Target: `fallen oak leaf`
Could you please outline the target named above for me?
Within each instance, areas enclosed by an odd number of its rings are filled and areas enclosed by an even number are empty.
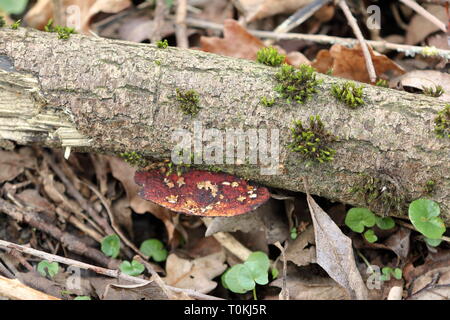
[[[202,36],[200,39],[201,48],[200,49],[206,52],[209,52],[226,56],[252,60],[256,61],[257,53],[260,49],[265,47],[264,43],[259,39],[252,35],[242,26],[236,21],[232,19],[228,19],[224,21],[224,38]],[[276,47],[276,48],[280,54],[285,54],[286,56],[285,63],[297,66],[303,64],[310,64],[310,62],[301,52],[291,52],[287,54],[283,49]]]
[[[322,50],[317,54],[316,58],[311,65],[318,70],[317,71],[325,74],[331,69],[333,76],[345,78],[362,82],[370,83],[370,79],[366,69],[364,55],[360,45],[357,45],[353,48],[349,48],[335,43],[329,50]],[[369,47],[369,49],[375,69],[377,77],[380,78],[385,74],[392,72],[396,76],[406,73],[401,67],[386,56],[375,51]]]

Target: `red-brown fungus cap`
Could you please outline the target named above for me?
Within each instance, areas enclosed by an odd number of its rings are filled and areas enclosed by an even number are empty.
[[[179,176],[175,173],[167,175],[159,169],[149,171],[138,171],[135,175],[135,183],[143,187],[139,194],[144,199],[148,200],[177,212],[200,216],[233,216],[243,214],[255,209],[270,199],[270,194],[267,188],[256,186],[244,180],[228,174],[194,170],[189,171]]]

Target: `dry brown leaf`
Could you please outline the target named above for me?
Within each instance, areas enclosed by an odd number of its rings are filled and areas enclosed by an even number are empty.
[[[317,262],[333,279],[347,290],[351,299],[366,300],[368,297],[367,289],[356,265],[351,239],[344,235],[340,229],[327,214],[320,207],[311,196],[307,192],[307,200],[314,226],[316,246],[316,256]]]
[[[200,38],[201,50],[222,55],[227,56],[251,60],[256,60],[257,54],[258,51],[265,46],[261,40],[252,35],[236,21],[228,18],[224,23],[224,38],[212,37],[207,37],[203,36]],[[310,64],[310,62],[304,55],[299,52],[292,52],[286,55],[286,63],[296,66],[303,64]],[[278,47],[275,48],[282,54],[286,54],[284,50]]]
[[[26,148],[22,148],[21,150],[17,151],[6,151],[0,150],[0,184],[14,179],[23,172],[25,168],[36,168],[36,159],[30,155],[26,152]]]
[[[71,6],[76,6],[79,8],[80,26],[79,31],[86,33],[89,31],[89,25],[92,17],[100,12],[111,13],[116,13],[128,8],[131,4],[131,0],[64,0],[62,3],[62,13],[68,15],[67,8]],[[24,19],[29,26],[38,29],[43,29],[49,20],[55,16],[53,2],[52,0],[39,0],[27,13]],[[62,17],[64,18],[61,24],[65,25],[67,24],[66,19],[68,17]]]
[[[450,75],[447,73],[443,73],[438,71],[430,70],[416,70],[407,73],[398,78],[394,79],[390,82],[390,87],[399,88],[399,89],[412,88],[419,90],[423,90],[423,88],[430,88],[434,89],[438,86],[441,86],[445,92],[438,99],[443,101],[450,102]]]
[[[435,268],[427,272],[414,280],[411,300],[450,300],[450,266],[444,266],[446,267]]]
[[[298,266],[305,266],[316,262],[316,251],[314,235],[314,229],[312,226],[308,226],[306,230],[299,234],[297,238],[289,244],[288,248],[286,251],[286,259],[293,262]]]
[[[17,198],[23,202],[26,206],[31,207],[37,212],[48,211],[54,211],[55,209],[54,205],[50,203],[47,199],[42,197],[37,190],[33,189],[27,189],[16,195]]]
[[[288,268],[286,280],[287,288],[291,300],[348,300],[349,298],[345,289],[343,288],[332,279],[313,275],[303,270],[299,271],[298,269]],[[279,278],[270,283],[270,285],[281,288],[283,280],[280,276]]]
[[[121,182],[126,192],[130,207],[137,213],[142,214],[148,212],[154,215],[164,223],[168,234],[169,242],[172,240],[174,234],[175,228],[171,220],[171,214],[169,210],[139,197],[138,193],[141,188],[134,182],[134,176],[136,169],[132,167],[124,161],[118,158],[112,156],[108,158],[112,174],[115,178]]]
[[[192,260],[183,259],[174,254],[169,255],[166,262],[166,270],[167,276],[163,279],[167,284],[175,287],[195,290],[202,293],[207,293],[213,290],[217,286],[217,282],[210,280],[222,274],[227,268],[224,263],[225,259],[225,253],[222,251],[210,255]]]
[[[237,2],[239,8],[244,11],[247,21],[253,21],[267,17],[273,16],[278,14],[287,13],[293,13],[298,9],[312,2],[314,0],[240,0],[235,2]]]
[[[318,72],[327,73],[330,69],[334,72],[331,75],[367,83],[370,83],[370,79],[366,67],[364,56],[360,45],[358,45],[353,48],[349,48],[335,43],[329,50],[321,50],[317,55],[315,61],[312,62],[312,66],[317,69]],[[404,73],[404,69],[388,58],[388,57],[373,50],[369,47],[378,79],[388,72],[392,72],[395,77]]]
[[[440,30],[436,25],[431,22],[426,18],[419,14],[416,14],[411,20],[406,31],[406,44],[414,45],[422,41],[429,35],[435,32]],[[444,7],[440,5],[424,5],[424,8],[444,23],[447,23],[448,18],[445,11]]]

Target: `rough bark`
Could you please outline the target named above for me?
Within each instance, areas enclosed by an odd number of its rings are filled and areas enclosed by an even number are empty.
[[[255,128],[280,129],[280,175],[262,175],[257,165],[214,165],[225,171],[248,178],[269,186],[295,191],[304,191],[303,178],[307,178],[310,193],[354,205],[369,206],[379,213],[405,216],[407,202],[422,196],[426,181],[433,180],[436,184],[435,192],[425,197],[438,201],[447,224],[450,222],[450,139],[438,139],[433,131],[435,116],[446,104],[437,99],[368,85],[364,90],[366,104],[355,111],[336,101],[330,92],[331,85],[343,81],[336,78],[320,75],[324,81],[318,94],[306,104],[277,104],[269,109],[260,104],[262,96],[275,97],[275,69],[244,60],[234,59],[192,50],[158,49],[154,46],[75,35],[69,40],[61,40],[54,34],[22,29],[14,30],[0,29],[0,138],[12,140],[22,144],[38,143],[54,147],[73,147],[80,150],[109,153],[135,151],[155,159],[168,158],[175,143],[171,140],[172,131],[182,128],[192,130],[194,121],[200,121],[204,128],[216,128],[225,132],[225,128]],[[331,146],[336,150],[335,161],[307,166],[303,158],[286,147],[291,138],[290,131],[293,120],[306,120],[312,115],[320,115],[327,128],[340,139]],[[380,197],[368,205],[364,192],[351,191],[355,186],[370,185],[370,179],[380,179],[372,185],[381,189],[388,185],[388,191],[402,198],[403,210],[399,211],[384,206]],[[193,89],[200,93],[201,112],[194,117],[182,113],[175,102],[175,89]]]

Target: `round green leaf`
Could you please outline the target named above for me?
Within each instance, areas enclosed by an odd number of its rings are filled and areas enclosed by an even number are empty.
[[[417,230],[428,238],[433,239],[440,239],[444,233],[446,229],[444,224],[441,218],[439,218],[440,210],[439,205],[435,202],[431,200],[425,199],[419,199],[412,202],[409,207],[409,217],[412,223]]]
[[[51,262],[44,260],[39,263],[37,267],[37,271],[44,277],[48,275],[51,279],[52,278],[58,273],[59,269],[59,264],[56,262]]]
[[[369,242],[372,243],[376,242],[378,239],[373,230],[374,229],[371,229],[367,230],[364,234],[365,239]]]
[[[128,261],[123,261],[120,265],[119,267],[122,272],[131,276],[137,276],[143,273],[145,269],[144,265],[137,261],[133,260],[131,263]]]
[[[28,3],[28,0],[0,0],[0,9],[1,9],[7,13],[12,14],[22,14],[25,9]]]
[[[78,296],[73,299],[74,300],[91,300],[91,297],[89,296]]]
[[[224,281],[229,290],[236,293],[244,293],[248,291],[253,290],[255,286],[255,282],[253,279],[251,272],[248,267],[243,264],[236,264],[227,271],[224,277]]]
[[[166,260],[168,253],[166,249],[165,250],[164,245],[160,240],[156,239],[148,239],[141,244],[140,251],[146,255],[152,258],[157,262],[161,262],[165,260]]]
[[[118,235],[114,234],[112,235],[107,236],[102,240],[101,245],[101,250],[105,255],[110,257],[115,258],[119,255],[120,251],[120,239]]]
[[[395,268],[392,272],[393,276],[398,280],[402,279],[402,270],[399,268]]]
[[[376,221],[375,216],[371,211],[365,208],[351,208],[347,213],[345,220],[345,224],[352,230],[356,232],[361,233],[364,231],[364,227],[370,227],[374,226]]]
[[[246,265],[250,271],[255,282],[261,285],[264,285],[268,283],[268,271],[270,266],[270,262],[268,256],[263,252],[259,251],[257,252],[253,252],[247,259],[244,263],[245,267]]]
[[[381,218],[382,217],[376,217],[376,224],[379,228],[383,230],[387,230],[391,229],[395,227],[395,222],[393,218],[389,217],[385,217]]]
[[[427,244],[432,247],[436,247],[440,245],[442,241],[442,239],[432,239],[425,237],[425,239],[424,239]]]

